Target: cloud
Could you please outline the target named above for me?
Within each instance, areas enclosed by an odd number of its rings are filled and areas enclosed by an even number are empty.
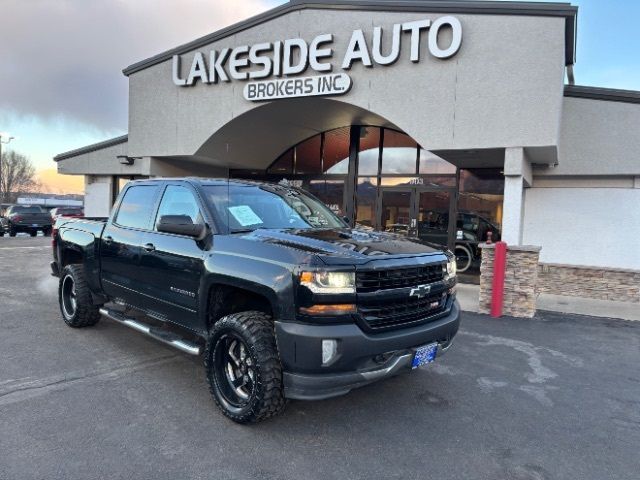
[[[3,0],[0,33],[0,109],[19,115],[40,117],[43,121],[62,118],[104,131],[127,130],[127,117],[128,81],[120,72],[126,66],[256,14],[274,5],[272,0]]]

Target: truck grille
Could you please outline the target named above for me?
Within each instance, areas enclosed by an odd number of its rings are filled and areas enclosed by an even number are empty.
[[[408,296],[403,299],[396,299],[393,301],[382,301],[372,302],[358,306],[358,311],[362,318],[371,329],[377,330],[395,328],[427,320],[432,316],[445,310],[447,297],[446,292],[442,292],[435,295],[423,298],[410,297]]]
[[[414,287],[418,285],[431,283],[443,280],[443,264],[438,264],[407,268],[403,268],[375,271],[362,271],[356,273],[356,285],[357,293],[369,293],[381,290],[408,287]]]

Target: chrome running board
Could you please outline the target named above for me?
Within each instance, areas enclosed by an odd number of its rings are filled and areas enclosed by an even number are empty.
[[[197,355],[201,354],[201,347],[197,344],[182,338],[177,334],[163,330],[126,316],[119,312],[102,307],[99,311],[101,315],[151,337],[159,341],[175,348],[188,354]]]

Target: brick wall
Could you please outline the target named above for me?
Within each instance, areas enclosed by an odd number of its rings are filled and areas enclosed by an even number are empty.
[[[530,318],[534,316],[536,311],[536,289],[540,247],[526,246],[509,246],[507,252],[507,258],[505,276],[503,314],[516,317],[525,317]],[[482,251],[479,309],[481,313],[490,313],[491,302],[495,245],[486,245],[481,245]]]
[[[634,270],[608,269],[604,268],[550,264],[540,264],[538,268],[538,292],[560,295],[606,300],[640,303],[640,271]]]

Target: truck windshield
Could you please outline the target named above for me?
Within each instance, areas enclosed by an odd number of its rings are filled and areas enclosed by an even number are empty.
[[[332,211],[318,200],[300,190],[286,186],[272,185],[252,185],[231,184],[227,185],[204,186],[208,201],[215,212],[218,219],[231,233],[255,230],[259,228],[289,229],[342,228],[347,226]]]

